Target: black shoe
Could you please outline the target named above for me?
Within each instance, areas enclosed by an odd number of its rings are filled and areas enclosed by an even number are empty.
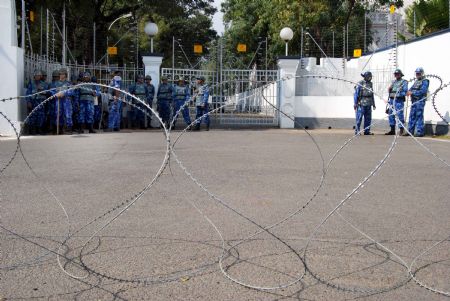
[[[411,135],[407,132],[402,135],[404,137],[408,137]]]
[[[96,132],[93,128],[93,124],[89,124],[89,133],[96,133]]]
[[[66,131],[68,135],[72,135],[73,133],[72,127],[70,125],[68,128],[67,126],[67,131]]]
[[[194,128],[193,127],[193,131],[200,131],[200,124],[196,124]]]
[[[375,135],[371,132],[367,132],[367,134],[365,131],[364,135]]]
[[[400,128],[400,134],[399,132],[400,136],[402,136],[404,135],[404,128]]]
[[[118,128],[114,128],[113,131],[115,132],[119,132],[121,130]]]
[[[207,124],[206,129],[206,131],[209,131],[210,130],[210,126],[211,125]]]
[[[384,134],[386,135],[395,135],[395,126],[391,126],[391,130],[388,132]]]

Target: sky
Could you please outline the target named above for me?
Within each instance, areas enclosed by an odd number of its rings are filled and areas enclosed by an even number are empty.
[[[213,27],[217,32],[221,36],[224,31],[224,27],[222,19],[223,19],[223,13],[220,12],[221,4],[224,0],[214,0],[214,5],[218,10],[214,16],[213,19]]]

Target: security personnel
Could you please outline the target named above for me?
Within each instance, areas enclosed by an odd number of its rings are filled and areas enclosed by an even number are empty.
[[[400,69],[396,69],[394,72],[395,79],[392,83],[389,88],[389,102],[388,100],[389,107],[387,112],[389,115],[389,119],[390,131],[384,134],[387,135],[395,135],[395,130],[396,120],[395,116],[396,114],[401,124],[398,125],[400,131],[400,135],[403,135],[404,131],[403,125],[405,124],[404,115],[404,106],[406,94],[408,90],[408,84],[406,80],[402,79],[404,75]],[[395,108],[395,115],[393,109],[391,108]]]
[[[76,95],[79,108],[78,122],[79,124],[78,133],[81,134],[83,133],[83,123],[89,131],[89,133],[95,133],[93,128],[94,118],[94,98],[100,96],[100,92],[98,86],[94,85],[82,85],[77,91]],[[91,76],[89,72],[84,72],[83,77],[83,83],[87,83],[91,82]]]
[[[109,93],[113,96],[111,96],[109,113],[108,120],[108,129],[111,131],[120,131],[121,114],[121,110],[122,102],[120,99],[120,91],[116,90],[117,89],[121,89],[122,79],[119,71],[116,71],[114,76],[110,83],[110,86],[116,89],[110,89]]]
[[[101,90],[99,86],[95,86],[97,87],[100,94],[94,98],[94,128],[100,128],[100,125],[102,117],[102,99]],[[97,78],[94,76],[91,77],[91,82],[93,83],[97,83]]]
[[[146,75],[148,76],[145,76],[145,82],[147,86],[148,94],[147,103],[151,109],[153,105],[153,101],[155,94],[155,88],[153,84],[151,83],[152,79],[150,75]],[[147,128],[152,128],[151,121],[152,111],[149,110],[148,114],[149,112],[147,123]]]
[[[185,86],[185,80],[180,77],[178,81],[178,85],[174,86],[174,92],[173,97],[174,101],[173,110],[173,129],[175,129],[176,123],[178,116],[182,113],[184,121],[185,121],[186,125],[190,125],[191,123],[189,112],[190,91],[189,86]],[[180,113],[178,111],[181,109]]]
[[[364,135],[374,135],[370,131],[371,120],[372,112],[372,106],[375,111],[376,108],[374,99],[373,86],[371,81],[372,79],[372,72],[368,71],[360,75],[365,79],[359,82],[355,89],[354,98],[354,108],[356,115],[356,120],[355,135],[359,133],[362,120],[364,116]]]
[[[201,76],[197,78],[197,87],[194,92],[194,96],[196,108],[196,125],[194,130],[199,131],[201,125],[201,121],[200,117],[207,113],[208,113],[209,86],[205,83],[205,76]],[[209,115],[202,118],[206,124],[206,130],[209,131],[210,125],[210,120]]]
[[[37,94],[32,96],[29,96],[27,100],[27,109],[29,114],[35,109],[36,109],[33,113],[28,119],[29,131],[30,135],[39,134],[45,134],[43,127],[45,122],[45,110],[44,106],[39,106],[47,97],[46,93],[35,94],[47,90],[48,88],[45,82],[42,81],[42,71],[35,71],[34,78],[28,85],[26,94],[28,95]]]
[[[72,98],[74,95],[74,90],[66,90],[71,87],[71,83],[67,79],[68,74],[66,69],[62,68],[59,72],[60,79],[56,84],[56,92],[57,102],[55,105],[55,114],[57,117],[59,113],[59,117],[59,125],[61,129],[60,134],[64,133],[63,129],[65,125],[68,132],[72,134],[73,121],[72,117],[73,113]],[[58,105],[59,107],[59,112],[58,111]]]
[[[159,85],[157,95],[157,100],[158,112],[163,122],[166,126],[166,128],[169,128],[170,118],[170,108],[172,100],[174,90],[172,85],[168,83],[168,79],[166,76],[162,76],[161,81],[162,79],[162,83]]]
[[[138,125],[141,129],[145,128],[145,114],[140,110],[144,109],[144,105],[136,100],[134,99],[130,99],[132,103],[137,106],[131,108],[131,124],[133,129]],[[133,95],[138,98],[143,102],[146,103],[148,98],[148,88],[144,81],[144,75],[138,75],[136,83],[129,88],[129,92]]]
[[[56,134],[56,118],[57,120],[56,113],[56,101],[54,97],[47,102],[47,113],[46,111],[49,126],[52,132]],[[57,85],[58,80],[59,82],[59,70],[54,70],[52,73],[52,80],[50,84],[48,85],[49,87],[52,91],[56,91]]]
[[[411,103],[412,101],[408,126],[408,131],[413,135],[417,137],[424,137],[424,109],[427,98],[427,96],[429,85],[429,80],[424,77],[424,70],[422,67],[418,67],[415,71],[416,76],[416,80],[407,93],[407,96],[411,96]],[[405,132],[404,136],[408,136],[409,134]]]

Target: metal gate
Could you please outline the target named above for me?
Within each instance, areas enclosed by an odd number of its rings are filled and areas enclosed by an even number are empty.
[[[184,69],[162,68],[162,75],[167,77],[175,82],[179,79],[183,78],[188,81],[191,88],[193,91],[196,84],[196,78],[199,76],[204,76],[210,88],[210,97],[209,101],[211,110],[221,108],[210,115],[213,125],[227,127],[276,127],[279,125],[278,102],[278,70],[240,70],[236,69],[224,70],[220,72],[208,70]],[[191,103],[191,108],[192,114],[195,109]]]

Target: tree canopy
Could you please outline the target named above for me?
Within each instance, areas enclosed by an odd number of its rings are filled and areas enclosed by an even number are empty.
[[[293,39],[290,43],[291,54],[300,54],[301,28],[309,32],[312,36],[304,36],[304,44],[303,51],[306,56],[322,56],[322,50],[330,56],[335,52],[338,56],[342,56],[343,34],[343,28],[348,26],[350,48],[362,48],[364,43],[364,16],[366,12],[379,8],[388,4],[394,4],[399,7],[403,5],[403,1],[376,0],[368,1],[344,0],[304,0],[300,1],[286,0],[226,0],[222,8],[224,15],[224,20],[228,29],[224,35],[230,52],[237,43],[247,43],[249,49],[256,50],[258,43],[257,37],[269,37],[269,54],[273,54],[270,61],[274,62],[274,56],[283,54],[284,42],[278,37],[282,27],[291,27],[295,33]],[[253,54],[249,53],[242,58],[246,63],[251,62]],[[367,40],[368,45],[371,41],[370,33],[368,29]],[[311,37],[322,47],[321,51]],[[370,28],[369,22],[366,28]]]
[[[139,52],[149,52],[149,40],[144,31],[145,22],[152,21],[158,24],[159,30],[158,34],[155,38],[155,51],[163,53],[166,59],[163,64],[169,65],[172,51],[172,36],[192,42],[208,43],[215,38],[217,34],[212,28],[212,17],[217,10],[212,5],[213,0],[76,0],[37,0],[33,1],[27,0],[28,9],[35,11],[35,22],[29,22],[30,33],[35,53],[40,47],[41,32],[40,21],[41,10],[43,18],[44,44],[46,35],[45,29],[46,25],[46,9],[49,9],[59,27],[62,28],[62,16],[64,1],[66,9],[66,21],[68,44],[72,54],[78,63],[90,63],[93,59],[94,37],[94,22],[95,24],[97,62],[106,52],[106,37],[109,37],[109,46],[115,44],[118,40],[122,39],[118,46],[118,55],[111,58],[113,62],[120,64],[131,63],[135,62],[136,40],[138,45]],[[108,31],[110,24],[119,17],[130,12],[133,18],[121,19]],[[56,30],[56,47],[61,46],[61,38]],[[16,0],[16,7],[20,8],[21,1]],[[51,26],[50,38],[53,38],[53,30]]]
[[[420,0],[415,2],[405,10],[406,14],[406,22],[408,29],[408,31],[416,36],[420,36],[450,27],[449,20],[449,0],[430,0],[428,1]]]

